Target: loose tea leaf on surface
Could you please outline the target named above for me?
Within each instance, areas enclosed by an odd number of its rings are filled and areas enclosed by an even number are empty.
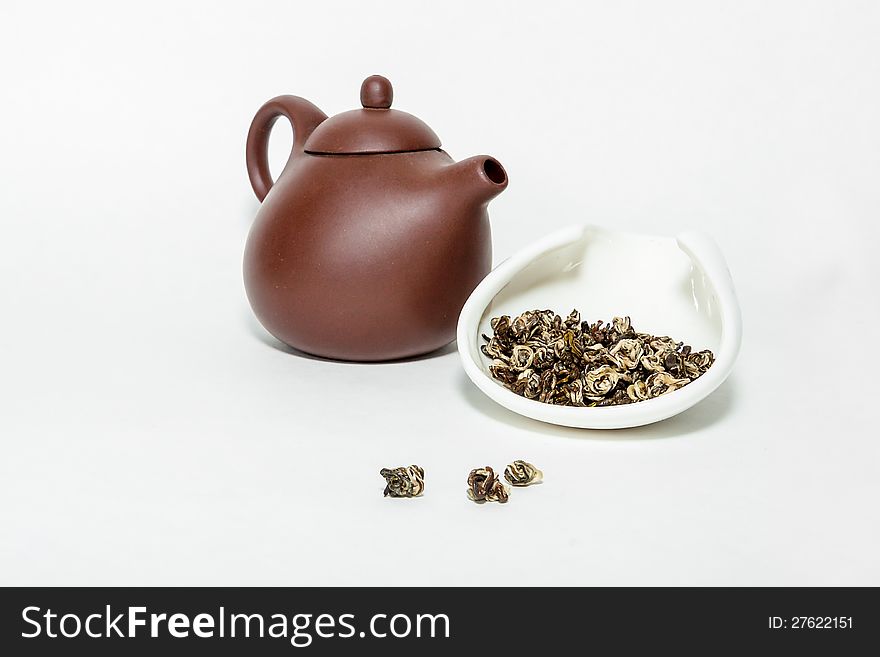
[[[691,347],[667,337],[635,332],[628,317],[615,317],[611,323],[581,321],[580,313],[574,309],[565,319],[551,310],[536,310],[523,313],[515,318],[505,315],[491,319],[492,337],[483,335],[482,353],[493,361],[489,368],[491,375],[503,385],[520,396],[550,404],[585,407],[596,407],[627,404],[654,398],[681,388],[705,373],[715,360],[710,350],[694,352]]]
[[[507,489],[504,485],[497,477],[491,467],[487,467],[474,469],[470,472],[467,480],[468,486],[468,496],[471,500],[476,502],[495,501],[502,503],[506,503],[510,497]]]
[[[520,487],[540,483],[543,479],[543,472],[531,464],[522,460],[516,460],[505,468],[504,477],[511,485]]]
[[[408,467],[400,467],[391,469],[387,468],[383,468],[379,473],[386,479],[386,486],[382,495],[394,497],[416,497],[422,494],[424,490],[424,471],[419,465],[412,465]]]

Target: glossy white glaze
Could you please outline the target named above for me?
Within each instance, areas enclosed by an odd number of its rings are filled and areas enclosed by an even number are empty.
[[[458,348],[465,371],[471,380],[493,400],[511,410],[534,419],[566,426],[599,429],[634,427],[668,418],[689,408],[714,391],[730,373],[741,343],[741,316],[732,281],[721,251],[708,236],[692,230],[672,238],[626,233],[589,225],[565,228],[529,246],[495,268],[472,293],[461,312],[457,330]],[[564,315],[576,307],[585,319],[610,321],[613,316],[630,315],[637,330],[660,335],[668,335],[697,349],[712,349],[717,359],[707,373],[684,388],[650,400],[622,406],[598,408],[582,408],[555,406],[520,397],[492,379],[487,369],[491,362],[479,351],[483,332],[491,336],[490,319],[503,314],[514,316],[526,310],[547,308]]]

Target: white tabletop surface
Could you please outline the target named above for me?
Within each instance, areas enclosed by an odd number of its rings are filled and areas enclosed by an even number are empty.
[[[880,188],[880,5],[865,2],[481,3],[150,3],[139,8],[111,3],[3,3],[0,15],[0,387],[0,584],[178,585],[721,584],[880,584],[880,432],[876,430]],[[668,235],[696,227],[711,233],[727,256],[743,309],[745,338],[733,376],[703,403],[675,418],[645,428],[603,432],[559,428],[517,417],[486,398],[465,378],[453,346],[428,359],[375,366],[326,362],[289,353],[263,331],[249,311],[240,274],[244,239],[258,207],[244,171],[244,141],[252,115],[265,100],[280,93],[302,94],[330,114],[357,107],[360,80],[377,72],[395,84],[395,105],[426,120],[455,159],[488,152],[505,164],[511,187],[490,205],[497,263],[537,236],[577,221]],[[473,466],[503,466],[518,457],[544,469],[546,484],[514,492],[508,505],[473,505],[465,496],[465,477]],[[411,463],[425,467],[428,487],[421,500],[383,500],[380,467]],[[277,129],[271,155],[277,172],[290,145],[290,130]]]

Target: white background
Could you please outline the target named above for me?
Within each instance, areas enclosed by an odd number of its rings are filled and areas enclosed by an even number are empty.
[[[880,4],[865,2],[512,3],[314,2],[50,4],[6,1],[0,10],[0,556],[0,584],[216,585],[433,584],[879,584],[880,442],[876,431],[880,186]],[[493,404],[466,380],[454,349],[414,362],[368,365],[325,362],[288,353],[264,333],[249,312],[240,275],[243,243],[258,206],[246,178],[243,144],[251,118],[262,102],[279,93],[302,94],[330,114],[356,107],[363,77],[384,73],[395,85],[395,107],[415,113],[435,129],[453,158],[489,152],[506,165],[511,187],[490,206],[497,262],[539,235],[576,221],[668,235],[693,226],[711,233],[727,256],[743,307],[746,338],[734,374],[713,396],[686,413],[651,427],[611,432],[567,430],[522,419]],[[498,467],[522,457],[545,469],[546,484],[514,492],[509,504],[477,506],[464,496],[467,471],[486,464]],[[380,467],[419,463],[427,470],[427,494],[418,500],[383,500]],[[271,155],[277,172],[291,143],[286,125],[275,134]]]

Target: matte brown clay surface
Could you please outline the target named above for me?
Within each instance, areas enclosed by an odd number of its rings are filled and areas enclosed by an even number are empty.
[[[478,156],[456,163],[442,150],[436,134],[416,117],[390,108],[393,93],[389,81],[373,75],[361,87],[362,108],[329,119],[311,103],[296,96],[281,96],[267,102],[253,119],[247,142],[247,166],[254,192],[263,203],[248,237],[244,261],[245,286],[252,308],[264,327],[278,339],[299,350],[324,357],[361,361],[386,360],[414,356],[435,350],[454,340],[457,317],[469,294],[491,268],[491,240],[487,203],[508,186],[506,172],[492,157]],[[270,127],[279,116],[287,116],[294,128],[294,142],[290,159],[274,185],[268,171],[267,150]]]

